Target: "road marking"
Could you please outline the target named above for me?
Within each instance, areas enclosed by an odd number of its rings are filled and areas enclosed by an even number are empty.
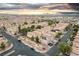
[[[12,51],[4,55],[5,56],[9,56],[11,54],[15,52],[15,50]]]

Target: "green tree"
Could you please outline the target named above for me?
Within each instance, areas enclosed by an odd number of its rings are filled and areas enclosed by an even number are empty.
[[[79,24],[77,24],[72,27],[74,28],[79,28]]]
[[[24,21],[24,25],[27,25],[29,23],[25,22]]]
[[[72,25],[70,23],[65,29],[65,31],[68,31]]]
[[[14,25],[16,25],[15,21],[12,25],[16,26]]]
[[[41,29],[43,27],[41,25],[37,25],[36,29]]]
[[[62,42],[61,42],[58,47],[60,51],[63,55],[69,55],[71,51],[71,47],[68,43]]]
[[[77,25],[74,25],[73,28],[75,32],[77,32],[79,28],[79,27],[78,23]]]
[[[14,34],[15,35],[17,35],[16,31]]]
[[[36,27],[33,25],[32,24],[31,29],[34,29]]]
[[[19,25],[18,28],[18,32],[22,31],[21,30],[21,25]]]
[[[31,39],[33,42],[35,38],[32,36]]]
[[[23,35],[27,35],[27,28],[24,28],[20,30],[20,33]]]
[[[48,20],[48,25],[52,25],[54,22],[52,20]]]
[[[39,37],[37,35],[35,42],[40,43],[39,41]]]
[[[5,49],[5,44],[6,43],[2,42],[0,47],[1,49]]]
[[[26,28],[27,32],[30,32],[34,30],[30,27],[28,27]]]
[[[3,26],[0,28],[4,31],[7,31],[7,28],[4,26]]]
[[[56,21],[56,23],[59,23],[59,21]]]
[[[33,19],[32,24],[35,23],[35,19],[34,21]]]
[[[58,32],[55,37],[56,38],[60,38],[60,37],[62,34],[62,32]]]

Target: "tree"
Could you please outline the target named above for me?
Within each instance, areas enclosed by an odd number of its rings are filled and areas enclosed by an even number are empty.
[[[15,21],[12,25],[16,26],[14,25],[16,25]]]
[[[77,32],[79,28],[79,24],[75,25],[74,24],[73,28],[75,32]]]
[[[56,21],[56,23],[59,23],[59,21]]]
[[[0,28],[4,31],[8,31],[7,30],[5,26],[3,26]]]
[[[22,35],[27,35],[27,28],[24,28],[20,30],[20,33],[22,33]]]
[[[36,27],[33,25],[32,24],[31,29],[34,29]]]
[[[42,27],[43,26],[39,25],[35,28],[37,29],[41,29]]]
[[[33,31],[34,30],[30,27],[28,27],[26,28],[27,32]]]
[[[37,36],[35,41],[38,43],[41,43],[39,41],[39,37]]]
[[[2,42],[0,47],[1,49],[5,49],[5,44],[6,43]]]
[[[23,23],[26,25],[29,23],[25,22]]]
[[[35,38],[32,36],[31,39],[33,42]]]
[[[79,24],[75,25],[74,24],[73,28],[79,28]]]
[[[16,31],[14,34],[15,35],[17,35]]]
[[[38,23],[42,21],[38,20]]]
[[[22,31],[21,30],[21,25],[19,25],[18,28],[18,32]]]
[[[55,37],[58,38],[62,35],[62,32],[58,32]]]
[[[75,37],[75,36],[77,33],[77,31],[73,31],[70,37],[70,40],[73,41]]]
[[[58,47],[62,54],[65,55],[69,55],[71,51],[71,47],[68,43],[62,42],[61,42]]]
[[[74,31],[77,32],[79,30],[76,28],[74,28]]]
[[[52,25],[54,22],[52,20],[48,20],[48,25]]]
[[[34,21],[33,19],[32,24],[35,23],[35,19]]]
[[[73,24],[69,24],[65,29],[65,31],[68,31],[72,25]]]
[[[76,33],[77,34],[79,27],[79,25],[74,25],[73,28],[74,32],[73,30],[71,37],[70,35],[70,40],[73,41],[75,37]]]
[[[72,34],[71,38],[70,36],[70,41],[73,41],[74,39],[74,35]]]
[[[50,25],[55,24],[60,22],[55,19],[52,20],[48,20],[48,25]]]

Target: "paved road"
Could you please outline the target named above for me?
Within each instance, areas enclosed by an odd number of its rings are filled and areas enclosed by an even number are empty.
[[[16,51],[10,55],[12,56],[21,55],[34,56],[45,56],[47,54],[42,54],[30,49],[31,48],[27,46],[20,42],[18,42],[18,39],[6,33],[3,33],[3,37],[4,36],[13,43],[14,47],[13,49]],[[3,56],[6,52],[2,54]]]
[[[66,42],[68,38],[70,38],[71,33],[72,35],[73,28],[71,26],[71,30],[70,30],[66,33],[64,35],[61,39],[61,41],[56,45],[51,48],[46,54],[50,55],[51,56],[57,55],[56,54],[58,51],[59,53],[59,50],[57,46],[60,42]]]

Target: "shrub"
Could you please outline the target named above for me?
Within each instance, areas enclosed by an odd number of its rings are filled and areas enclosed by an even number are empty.
[[[42,27],[43,26],[39,25],[35,28],[37,29],[41,29]]]

